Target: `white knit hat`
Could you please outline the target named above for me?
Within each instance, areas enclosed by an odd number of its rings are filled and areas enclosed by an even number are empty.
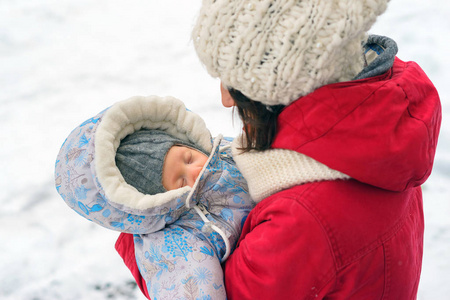
[[[195,48],[200,59],[212,76],[220,78],[224,86],[238,90],[250,99],[261,102],[267,105],[288,104],[321,86],[332,83],[350,80],[362,70],[363,66],[361,44],[365,41],[368,31],[379,15],[385,11],[389,0],[220,0],[204,0],[193,34]]]

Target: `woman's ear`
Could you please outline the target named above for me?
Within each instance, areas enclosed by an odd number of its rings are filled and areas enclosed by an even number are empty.
[[[228,108],[231,107],[235,106],[235,102],[233,98],[231,96],[228,90],[229,89],[224,88],[224,87],[221,82],[220,84],[221,96],[221,98],[223,106]]]

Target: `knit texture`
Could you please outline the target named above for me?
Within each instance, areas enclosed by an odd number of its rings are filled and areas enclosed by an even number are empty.
[[[204,0],[201,10],[192,34],[195,48],[200,59],[212,76],[219,77],[224,85],[239,90],[250,99],[261,102],[267,105],[288,104],[321,86],[332,83],[350,80],[363,69],[362,46],[366,39],[367,32],[380,14],[384,12],[389,0],[329,0],[325,1],[313,0],[294,1],[290,0],[253,1],[233,0]]]
[[[118,168],[127,183],[133,186],[141,193],[153,195],[160,193],[167,192],[162,183],[163,167],[166,155],[172,146],[177,145],[181,145],[198,150],[209,156],[209,154],[194,144],[168,134],[161,130],[155,130],[141,129],[125,137],[121,142],[116,154],[115,161]]]
[[[330,180],[349,179],[350,177],[342,173],[332,169],[321,163],[303,154],[291,150],[281,149],[271,149],[263,151],[253,151],[242,153],[239,149],[241,146],[241,136],[233,140],[232,149],[233,157],[239,169],[247,181],[249,192],[253,200],[257,203],[273,194],[285,189],[298,185],[311,182]]]

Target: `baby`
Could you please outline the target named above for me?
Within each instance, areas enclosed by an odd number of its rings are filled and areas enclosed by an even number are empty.
[[[141,192],[147,194],[156,194],[188,186],[192,187],[208,159],[209,153],[193,144],[174,137],[160,130],[155,130],[142,129],[129,135],[122,140],[116,154],[116,164],[120,171],[126,182],[133,186]]]
[[[247,192],[247,185],[231,157],[230,142],[219,137],[212,142],[210,134],[201,118],[186,109],[180,100],[169,97],[135,97],[118,103],[82,124],[71,133],[62,147],[57,160],[55,173],[57,190],[68,205],[82,216],[105,227],[123,232],[116,245],[129,268],[129,258],[137,263],[143,294],[152,299],[183,299],[187,298],[226,299],[221,264],[234,248],[247,215],[254,205]],[[133,233],[132,248],[124,251],[123,242],[131,237]]]

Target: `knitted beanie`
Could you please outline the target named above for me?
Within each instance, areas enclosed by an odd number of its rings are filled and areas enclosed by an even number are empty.
[[[165,192],[167,191],[162,184],[162,175],[164,160],[167,153],[172,146],[177,145],[183,145],[200,151],[206,154],[204,150],[193,144],[172,136],[160,130],[141,129],[125,137],[121,142],[117,150],[115,159],[117,167],[128,184],[136,188],[139,192],[152,195]]]
[[[219,77],[224,86],[238,90],[251,99],[267,105],[286,105],[326,84],[350,80],[363,69],[362,46],[367,36],[367,32],[380,14],[384,12],[390,0],[245,0],[204,0],[192,36],[197,54],[212,76]]]

